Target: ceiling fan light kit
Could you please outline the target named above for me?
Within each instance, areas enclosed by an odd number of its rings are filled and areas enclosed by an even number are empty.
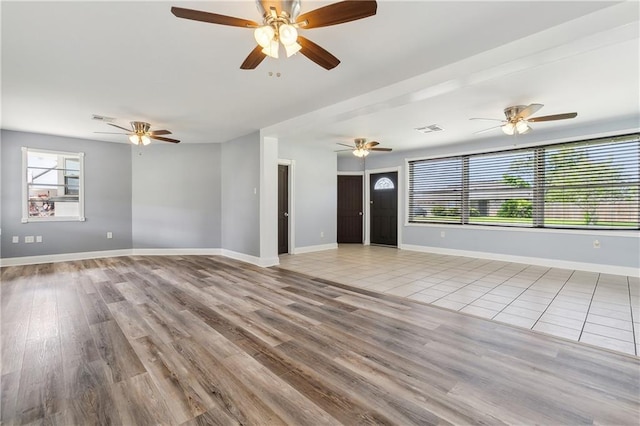
[[[353,155],[360,158],[365,157],[368,155],[369,155],[370,151],[366,149],[362,148],[357,148],[353,151]]]
[[[171,11],[176,17],[186,19],[215,24],[247,28],[254,28],[254,37],[258,45],[246,58],[240,67],[242,69],[255,69],[267,56],[278,59],[280,46],[283,45],[287,58],[299,52],[320,66],[328,70],[335,68],[341,61],[323,48],[298,34],[298,28],[309,29],[335,25],[365,18],[376,14],[378,4],[373,0],[349,0],[331,4],[300,15],[300,0],[256,0],[257,7],[262,16],[262,25],[253,21],[208,12],[176,7],[172,7]]]
[[[525,120],[520,120],[515,123],[511,122],[506,123],[502,127],[503,132],[508,135],[520,134],[524,134],[530,131],[531,127],[527,123]]]
[[[270,57],[277,59],[278,57],[279,44],[281,43],[285,49],[287,57],[289,57],[301,50],[301,45],[297,43],[298,35],[296,28],[289,24],[285,14],[283,12],[283,17],[273,19],[270,14],[265,20],[269,19],[270,24],[256,28],[254,32],[254,37],[257,43],[263,48],[261,52]]]
[[[146,145],[150,144],[151,140],[147,135],[139,135],[133,134],[135,135],[130,135],[129,138],[130,142],[135,145]]]

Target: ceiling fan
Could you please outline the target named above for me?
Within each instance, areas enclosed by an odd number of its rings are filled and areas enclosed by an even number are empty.
[[[179,143],[179,140],[163,137],[159,135],[167,135],[172,133],[168,130],[157,130],[151,131],[149,123],[138,121],[131,121],[131,129],[126,128],[112,123],[106,123],[109,125],[125,131],[128,133],[112,132],[96,132],[94,133],[109,134],[127,134],[131,143],[135,145],[148,145],[151,141],[151,139],[174,143]]]
[[[376,14],[377,8],[377,2],[368,0],[346,1],[331,4],[300,15],[300,0],[256,0],[257,7],[262,16],[262,24],[253,21],[207,12],[172,6],[171,11],[176,17],[209,23],[254,29],[254,37],[259,46],[254,48],[241,65],[241,69],[255,69],[267,56],[278,58],[280,43],[284,47],[287,58],[298,51],[317,64],[328,70],[334,69],[341,61],[323,48],[297,33],[297,28],[306,29],[330,26],[365,18]]]
[[[376,141],[366,142],[366,139],[362,138],[355,138],[353,146],[341,143],[336,144],[344,146],[351,148],[334,151],[337,152],[352,151],[355,156],[360,158],[365,157],[372,151],[376,151],[389,152],[393,150],[390,148],[380,148],[376,147],[380,143]]]
[[[534,103],[527,106],[523,105],[510,106],[504,109],[506,119],[472,118],[469,120],[480,120],[499,121],[503,123],[499,125],[475,132],[473,134],[480,134],[494,129],[501,128],[505,134],[510,135],[528,133],[531,129],[529,123],[535,122],[554,121],[558,120],[571,119],[577,116],[577,112],[565,113],[535,117],[530,117],[545,105]]]

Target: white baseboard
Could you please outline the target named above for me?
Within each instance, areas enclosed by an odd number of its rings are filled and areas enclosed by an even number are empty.
[[[125,256],[133,255],[133,251],[130,249],[124,249],[120,250],[96,251],[90,252],[68,253],[61,254],[43,255],[8,258],[0,259],[0,267],[11,266],[16,266],[36,264],[51,263],[101,258]]]
[[[548,267],[577,270],[592,272],[636,277],[640,275],[640,270],[636,268],[619,266],[613,265],[568,261],[544,258],[527,257],[485,252],[471,251],[425,246],[402,244],[399,248],[403,250],[407,250],[419,252],[459,256],[526,264]]]
[[[262,267],[266,267],[275,266],[279,264],[279,258],[263,258],[236,252],[231,250],[221,249],[221,255],[229,258],[241,261]]]
[[[217,255],[222,255],[222,249],[208,248],[180,248],[164,249],[166,248],[158,249],[157,248],[151,249],[147,249],[135,248],[131,251],[133,255],[146,256],[152,256],[161,255],[165,256],[186,255],[202,255],[206,256]]]
[[[279,258],[262,258],[219,248],[185,248],[179,249],[175,248],[167,249],[149,248],[151,249],[140,248],[130,249],[71,253],[48,255],[19,257],[0,259],[0,267],[62,262],[101,258],[125,256],[168,256],[191,255],[213,256],[216,255],[238,260],[262,267],[267,267],[279,265]]]
[[[293,250],[293,254],[299,254],[308,253],[327,250],[335,249],[339,248],[337,243],[329,243],[331,244],[318,245],[312,246],[298,247]]]

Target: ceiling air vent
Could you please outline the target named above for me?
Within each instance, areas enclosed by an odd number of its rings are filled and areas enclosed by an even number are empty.
[[[444,129],[438,125],[436,124],[426,126],[414,128],[418,131],[425,134],[434,132],[443,131]]]
[[[92,117],[93,120],[107,122],[112,122],[116,119],[115,118],[107,117],[99,115],[93,114]]]

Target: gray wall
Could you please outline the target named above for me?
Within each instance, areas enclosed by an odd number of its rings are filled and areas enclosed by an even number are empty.
[[[337,170],[341,172],[363,172],[366,166],[366,158],[363,162],[363,159],[355,157],[354,155],[348,153],[346,154],[341,154],[337,159]],[[375,153],[370,156],[379,155],[383,156],[386,154],[379,154]]]
[[[587,231],[531,230],[510,230],[502,228],[485,229],[474,226],[432,225],[402,226],[402,244],[459,250],[577,262],[635,268],[640,268],[640,241],[636,233],[627,231],[622,233]],[[405,159],[411,159],[495,150],[513,147],[514,142],[521,146],[567,139],[574,140],[604,133],[624,132],[637,127],[637,117],[616,122],[603,123],[578,130],[565,130],[558,132],[535,131],[527,135],[522,135],[517,139],[497,133],[495,137],[477,141],[388,154],[373,153],[366,158],[366,170],[402,166],[400,179],[405,179]],[[338,171],[355,171],[362,170],[362,164],[358,159],[347,156],[338,159]],[[400,196],[399,211],[399,218],[404,224],[406,203],[406,185]],[[601,248],[593,249],[593,242],[596,238],[601,244]],[[437,133],[429,136],[437,141]],[[445,232],[445,238],[441,237],[441,232]]]
[[[129,249],[132,243],[131,222],[131,149],[129,145],[46,135],[2,130],[0,146],[2,153],[0,158],[2,194],[1,201],[1,252],[3,258],[123,249]],[[22,146],[41,149],[85,153],[85,222],[57,222],[21,223],[22,205],[22,155],[21,150]],[[24,243],[24,236],[43,236],[43,243]],[[12,243],[12,236],[20,236],[20,243],[16,244]],[[113,234],[113,239],[107,239],[105,234],[110,230]]]
[[[335,153],[328,151],[323,147],[308,143],[303,144],[287,141],[279,141],[279,159],[295,160],[295,180],[294,184],[295,196],[295,247],[299,248],[336,243],[337,239],[337,178],[336,171],[337,165]],[[325,237],[320,237],[323,232]]]
[[[2,207],[3,201],[2,203],[3,198],[2,183],[2,168],[3,170],[2,163],[2,134],[0,134],[0,259],[2,259],[2,224],[3,226],[2,218]]]
[[[260,204],[259,200],[260,178],[260,138],[259,131],[222,144],[221,185],[222,208],[221,212],[222,224],[222,236],[221,245],[223,249],[251,256],[260,257]]]
[[[134,147],[131,154],[132,164],[132,212],[133,248],[219,248],[221,244],[221,190],[221,175],[220,171],[221,151],[219,144],[185,144],[154,143],[143,148]]]

